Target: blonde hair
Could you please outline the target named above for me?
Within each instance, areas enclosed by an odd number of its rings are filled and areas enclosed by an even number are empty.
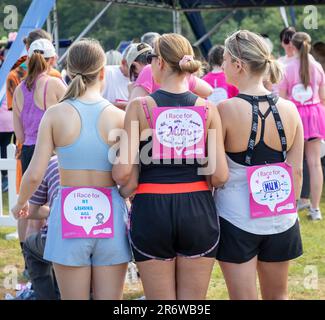
[[[194,53],[193,49],[191,45],[187,39],[181,35],[173,33],[168,33],[161,36],[156,39],[155,44],[155,49],[156,53],[162,57],[162,59],[166,61],[173,71],[179,73],[183,73],[187,72],[190,73],[194,73],[200,70],[201,66],[201,62],[194,59]],[[193,56],[193,60],[186,61],[180,65],[180,61],[182,60],[184,56]]]
[[[239,30],[228,37],[225,41],[225,49],[230,55],[234,61],[239,60],[248,66],[250,72],[254,74],[262,75],[267,73],[269,75],[271,83],[277,83],[281,80],[282,76],[282,70],[280,64],[272,57],[269,46],[264,38],[252,32],[245,30]]]
[[[106,63],[106,58],[104,50],[98,41],[93,39],[83,39],[70,46],[67,57],[67,73],[72,80],[71,81],[64,96],[61,101],[68,99],[74,99],[84,94],[87,88],[96,82],[99,73]]]
[[[295,48],[299,51],[300,65],[300,69],[299,71],[301,80],[305,88],[306,88],[306,90],[310,83],[310,76],[309,59],[308,55],[311,49],[311,38],[307,33],[303,32],[296,32],[293,37],[291,41]]]

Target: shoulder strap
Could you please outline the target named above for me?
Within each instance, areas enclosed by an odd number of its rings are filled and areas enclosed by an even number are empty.
[[[286,158],[287,152],[287,140],[286,138],[284,129],[280,115],[276,106],[276,102],[278,101],[278,97],[273,97],[272,95],[268,95],[267,97],[273,116],[274,117],[277,129],[280,139],[282,151],[283,158],[283,162]]]
[[[245,162],[247,165],[251,165],[251,162],[255,145],[257,133],[258,123],[258,113],[259,109],[258,102],[258,97],[254,96],[249,96],[250,100],[246,99],[246,97],[242,97],[242,95],[239,97],[249,102],[252,106],[252,121],[251,134],[249,140],[245,158]]]
[[[146,97],[141,97],[140,100],[141,98],[141,103],[146,116],[146,118],[149,124],[149,127],[153,129],[153,124],[151,119],[149,110],[147,102]]]
[[[45,111],[46,109],[46,98],[48,83],[50,79],[49,77],[46,81],[44,89],[43,97],[44,109]]]

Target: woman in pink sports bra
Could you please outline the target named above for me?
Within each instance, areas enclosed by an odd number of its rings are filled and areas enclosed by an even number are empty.
[[[320,157],[321,139],[325,139],[325,75],[321,65],[310,55],[311,43],[311,38],[307,33],[301,32],[296,32],[291,40],[294,48],[294,57],[287,65],[285,71],[284,78],[279,87],[280,96],[288,99],[295,103],[303,123],[304,133],[304,150],[310,177],[311,204],[308,215],[311,220],[321,220],[322,216],[319,207],[322,192],[323,182],[323,175]]]
[[[36,142],[39,124],[44,113],[48,107],[57,103],[61,99],[64,94],[66,87],[62,81],[54,77],[47,76],[47,72],[51,64],[51,59],[55,59],[56,55],[55,49],[50,41],[46,39],[40,39],[33,42],[30,47],[28,53],[28,72],[26,78],[16,89],[14,93],[13,105],[14,117],[14,128],[17,139],[23,144],[22,151],[22,174],[26,171],[33,154]]]

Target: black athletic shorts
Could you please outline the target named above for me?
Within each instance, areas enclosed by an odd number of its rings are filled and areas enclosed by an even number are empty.
[[[172,194],[137,194],[132,203],[132,207],[130,213],[129,235],[134,257],[137,262],[153,259],[167,260],[171,260],[177,256],[183,256],[191,258],[200,257],[208,257],[215,258],[219,239],[219,221],[211,191],[197,191],[195,192]]]
[[[299,257],[303,252],[298,219],[294,225],[284,232],[270,235],[258,235],[247,232],[235,226],[225,219],[220,217],[220,229],[221,231],[220,240],[216,257],[220,261],[232,263],[242,263],[247,262],[256,256],[257,256],[259,261],[266,262],[281,262],[290,260]]]

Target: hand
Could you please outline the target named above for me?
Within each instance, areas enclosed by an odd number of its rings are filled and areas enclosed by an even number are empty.
[[[15,218],[16,219],[27,218],[29,214],[29,205],[27,201],[26,203],[22,204],[17,203],[11,210],[12,213]]]

